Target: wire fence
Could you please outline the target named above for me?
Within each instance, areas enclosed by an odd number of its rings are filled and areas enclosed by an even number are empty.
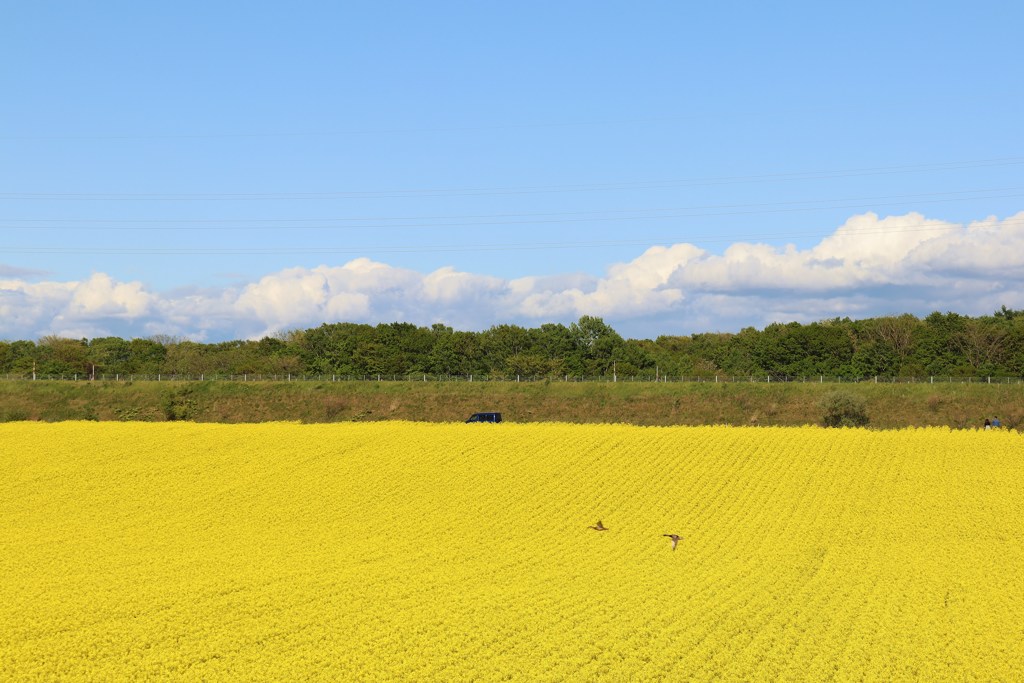
[[[929,384],[1019,384],[1024,383],[1024,378],[1007,376],[881,376],[848,377],[823,375],[799,376],[771,374],[725,375],[596,375],[592,376],[564,375],[559,376],[494,374],[490,375],[453,375],[424,373],[348,375],[336,374],[162,374],[74,374],[8,373],[3,376],[6,381],[91,382],[355,382],[439,382],[462,383],[482,382],[521,383],[555,382],[598,383],[809,383],[831,384],[846,383]]]

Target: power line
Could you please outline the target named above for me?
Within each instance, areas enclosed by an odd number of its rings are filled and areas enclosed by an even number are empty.
[[[297,131],[238,133],[128,134],[39,135],[0,136],[0,141],[28,141],[115,140],[159,140],[293,138],[340,137],[353,135],[386,135],[449,132],[473,132],[607,126],[622,125],[648,125],[662,123],[679,122],[678,118],[656,118],[649,119],[555,122],[481,125],[477,126],[449,126],[406,128],[377,128],[324,131]]]
[[[653,181],[536,186],[478,188],[436,188],[359,191],[298,192],[236,193],[84,193],[16,192],[0,193],[0,199],[19,200],[84,201],[238,201],[417,198],[463,196],[477,196],[661,189],[749,183],[831,179],[866,176],[935,171],[958,170],[1024,164],[1024,156],[995,159],[824,171],[790,172],[770,174]]]
[[[913,200],[915,204],[926,204],[1024,197],[1024,187],[983,189],[869,197],[741,204],[727,204],[645,209],[622,209],[589,211],[387,217],[256,219],[1,219],[1,223],[33,223],[27,226],[6,226],[24,230],[82,230],[142,231],[277,230],[399,229],[416,228],[471,227],[479,226],[657,220],[719,216],[801,212],[847,209],[866,209]],[[289,225],[289,223],[329,223],[344,225]],[[410,223],[397,221],[444,221],[450,222]],[[96,227],[98,223],[132,224]],[[869,202],[869,204],[837,204],[837,202]],[[34,225],[34,223],[63,223],[61,225]],[[527,220],[493,220],[522,217]],[[158,224],[150,226],[141,226],[137,223]],[[727,211],[709,211],[713,209],[732,209]],[[977,195],[981,192],[1002,194]],[[604,214],[626,214],[609,216]],[[68,223],[85,224],[76,226]]]
[[[259,255],[409,253],[438,252],[488,252],[525,251],[655,245],[659,244],[743,242],[748,240],[761,242],[803,238],[850,237],[917,232],[940,232],[961,230],[963,226],[959,224],[935,225],[935,221],[896,228],[883,227],[827,233],[786,233],[726,236],[719,234],[707,236],[634,238],[626,240],[600,240],[561,242],[544,242],[438,245],[397,245],[366,247],[340,247],[336,246],[302,247],[204,248],[171,247],[161,248],[137,247],[11,247],[0,246],[0,253],[21,254],[95,254],[118,255],[192,255]],[[999,220],[999,226],[1024,224],[1024,218]]]

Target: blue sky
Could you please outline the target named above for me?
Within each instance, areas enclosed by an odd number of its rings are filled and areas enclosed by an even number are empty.
[[[532,326],[597,314],[631,338],[760,327],[770,322],[954,310],[971,315],[1024,305],[1024,143],[1021,133],[1024,13],[1016,3],[666,3],[243,3],[5,3],[0,38],[0,339],[170,335],[205,341],[250,338],[337,321],[446,323],[463,330],[509,322]]]

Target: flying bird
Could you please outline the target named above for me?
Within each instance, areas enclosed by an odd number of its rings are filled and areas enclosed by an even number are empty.
[[[599,520],[596,525],[590,526],[588,528],[598,531],[604,531],[609,529],[603,525],[602,521]]]
[[[681,538],[678,534],[663,534],[664,537],[669,537],[672,541],[672,550],[674,551],[676,548],[678,543]]]

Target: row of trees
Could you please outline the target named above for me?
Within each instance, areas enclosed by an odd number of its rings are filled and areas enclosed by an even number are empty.
[[[990,316],[973,317],[937,312],[921,319],[909,314],[858,320],[839,318],[808,324],[772,324],[761,330],[747,328],[737,333],[708,333],[643,340],[625,339],[598,317],[585,316],[570,325],[546,324],[534,329],[502,324],[481,332],[458,331],[441,324],[423,328],[409,323],[376,324],[333,323],[262,339],[205,344],[170,337],[70,339],[50,336],[35,341],[0,342],[0,374],[92,377],[117,375],[329,375],[358,376],[419,374],[497,376],[632,376],[759,375],[868,377],[873,376],[1024,376],[1024,312],[1003,308]]]

